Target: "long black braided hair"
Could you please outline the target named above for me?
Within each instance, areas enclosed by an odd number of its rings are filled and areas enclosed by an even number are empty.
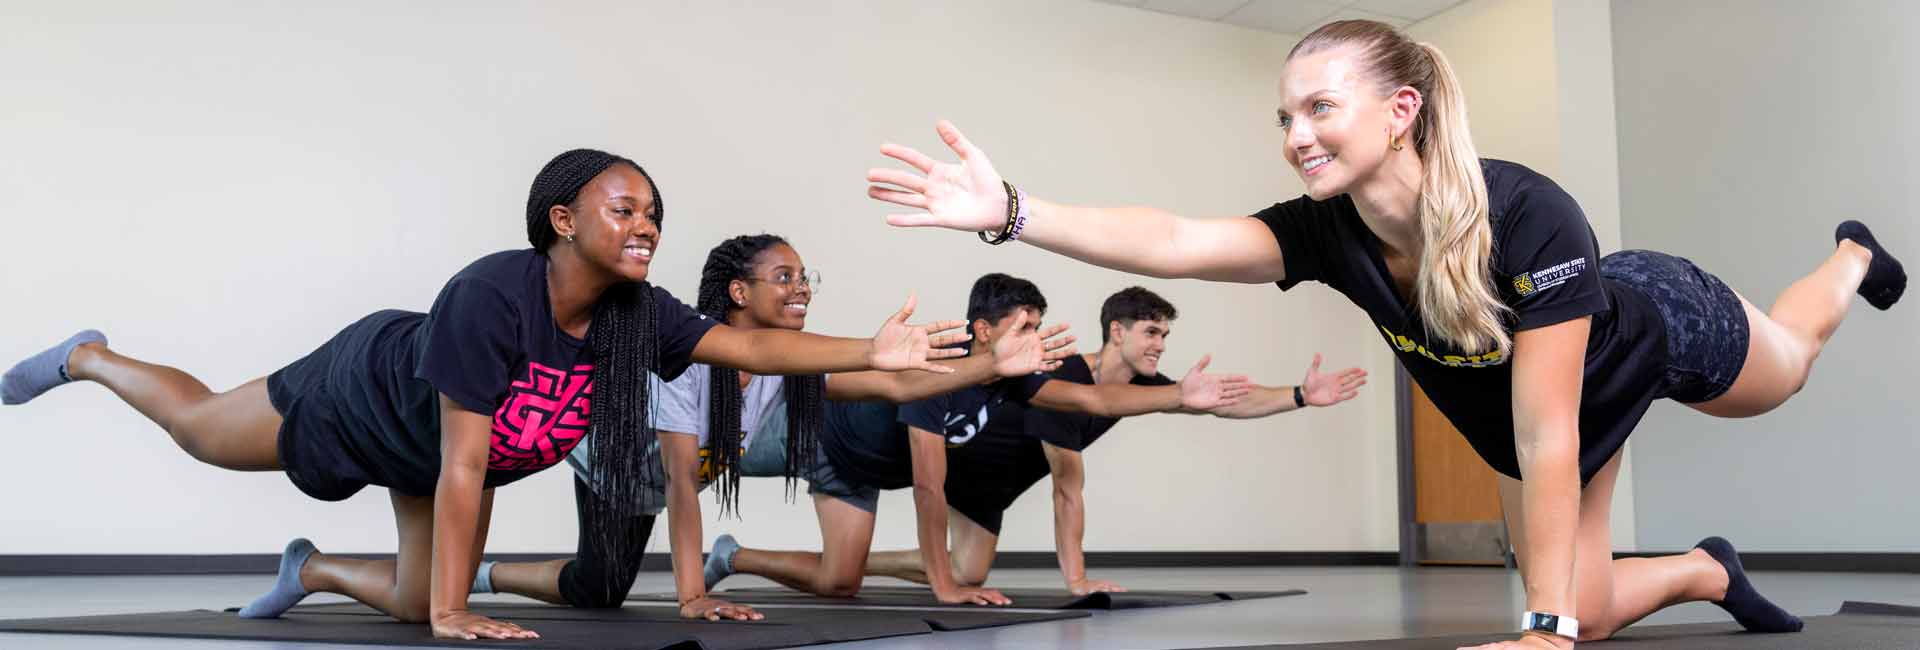
[[[650,411],[649,372],[657,367],[656,306],[651,290],[642,283],[621,282],[608,289],[596,303],[586,342],[595,360],[590,379],[590,484],[597,499],[587,508],[595,534],[589,542],[605,557],[610,579],[598,582],[604,585],[622,585],[626,575],[610,575],[631,564],[628,558],[645,550],[631,545],[628,530],[644,522],[640,506],[643,492],[663,483],[644,453],[656,440]],[[554,157],[537,175],[530,188],[526,212],[529,242],[544,257],[559,238],[548,216],[553,206],[571,206],[586,183],[615,165],[628,165],[646,178],[656,207],[651,217],[657,226],[663,222],[664,208],[654,180],[634,161],[608,152],[577,148]],[[605,594],[611,599],[625,594]]]
[[[712,366],[709,378],[709,401],[707,453],[722,514],[737,511],[742,430],[742,391],[738,370]],[[756,257],[773,246],[787,244],[786,239],[770,234],[738,236],[724,241],[711,250],[704,265],[696,306],[698,312],[724,323],[730,312],[741,307],[733,302],[729,289],[733,280],[750,280]],[[811,468],[824,420],[824,377],[820,375],[787,376],[783,380],[788,415],[785,475],[789,500],[797,494],[797,478]]]

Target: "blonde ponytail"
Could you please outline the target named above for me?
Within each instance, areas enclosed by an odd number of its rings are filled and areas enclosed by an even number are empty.
[[[1428,335],[1455,345],[1471,356],[1497,351],[1503,359],[1511,351],[1511,339],[1502,320],[1510,310],[1501,301],[1491,277],[1490,263],[1492,242],[1486,184],[1469,129],[1464,94],[1445,56],[1435,46],[1413,42],[1392,26],[1375,21],[1349,20],[1326,24],[1296,43],[1288,59],[1342,46],[1358,47],[1362,69],[1387,93],[1404,86],[1420,92],[1423,102],[1409,135],[1425,170],[1416,210],[1423,238],[1419,271],[1415,281],[1415,298]]]
[[[1508,310],[1493,287],[1490,268],[1492,238],[1486,185],[1476,150],[1470,136],[1465,101],[1459,83],[1444,55],[1434,45],[1418,44],[1427,64],[1423,109],[1415,122],[1413,138],[1425,170],[1417,211],[1423,237],[1421,263],[1415,283],[1416,297],[1428,334],[1450,342],[1472,355],[1497,349],[1504,358],[1511,349],[1511,339],[1500,317]]]

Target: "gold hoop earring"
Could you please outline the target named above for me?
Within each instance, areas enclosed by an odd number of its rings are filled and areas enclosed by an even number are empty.
[[[575,240],[574,236],[570,234],[569,234],[565,236],[567,241],[572,244]]]
[[[1404,145],[1400,141],[1400,136],[1393,136],[1390,140],[1390,148],[1395,151],[1399,151],[1404,149]]]

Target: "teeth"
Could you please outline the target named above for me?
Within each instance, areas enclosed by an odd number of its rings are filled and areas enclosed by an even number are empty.
[[[786,305],[787,308],[794,310],[800,313],[805,314],[808,310],[808,305],[796,303]]]
[[[1310,171],[1318,168],[1329,162],[1333,159],[1333,155],[1324,155],[1309,159],[1303,162],[1304,169]]]

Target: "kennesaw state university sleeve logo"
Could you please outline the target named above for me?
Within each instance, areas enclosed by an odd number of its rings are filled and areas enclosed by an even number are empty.
[[[1587,258],[1581,257],[1539,270],[1522,273],[1513,277],[1512,282],[1516,293],[1521,297],[1526,297],[1564,284],[1587,270]]]
[[[1528,296],[1536,292],[1529,273],[1523,273],[1513,277],[1512,281],[1515,291],[1521,296]]]

